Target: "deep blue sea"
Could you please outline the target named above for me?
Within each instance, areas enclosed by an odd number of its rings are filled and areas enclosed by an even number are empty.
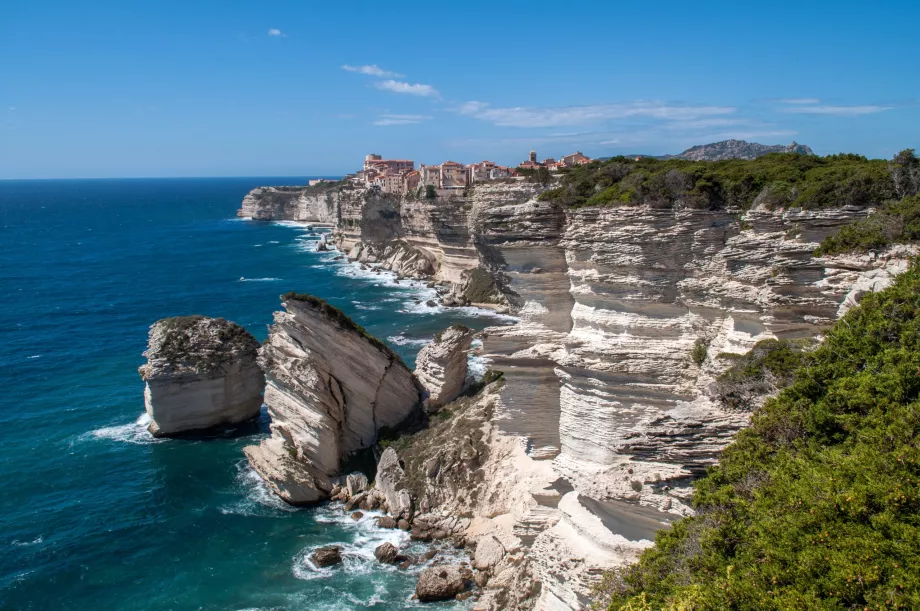
[[[248,189],[265,184],[304,184],[303,178],[0,181],[0,578],[0,609],[413,609],[414,573],[375,564],[372,549],[383,540],[402,541],[402,531],[378,531],[368,518],[356,523],[332,506],[295,510],[274,499],[246,464],[240,449],[267,434],[267,415],[245,433],[200,440],[154,440],[144,431],[142,383],[138,375],[149,325],[163,316],[194,314],[223,317],[241,323],[262,341],[282,293],[291,290],[319,295],[344,310],[412,363],[419,347],[437,331],[456,321],[480,328],[497,319],[471,309],[428,308],[424,303],[433,291],[405,285],[332,260],[336,253],[313,253],[316,232],[292,223],[264,223],[235,219],[235,212]],[[345,565],[320,572],[305,560],[314,547],[334,542],[345,546]]]

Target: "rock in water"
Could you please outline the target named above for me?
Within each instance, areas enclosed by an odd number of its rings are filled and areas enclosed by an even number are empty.
[[[430,602],[452,599],[464,589],[464,581],[458,566],[444,566],[426,567],[419,577],[416,588],[416,595],[421,602]]]
[[[393,563],[398,554],[397,548],[391,543],[386,542],[376,547],[374,554],[379,563],[389,564]]]
[[[418,408],[421,389],[415,377],[396,354],[380,341],[372,337],[339,310],[312,296],[290,293],[281,297],[285,311],[275,313],[275,322],[260,352],[259,360],[266,373],[265,402],[272,419],[270,438],[244,450],[252,466],[281,498],[292,504],[307,504],[328,498],[343,455],[374,445],[381,427],[397,427]],[[354,481],[351,485],[355,490],[360,482]]]
[[[453,325],[435,337],[434,341],[424,346],[417,356],[415,374],[429,394],[426,404],[426,408],[434,410],[456,398],[463,391],[468,369],[467,356],[474,334],[470,329],[461,325]]]
[[[148,348],[144,353],[148,362],[138,369],[146,384],[144,393],[146,410],[152,420],[148,428],[154,436],[167,436],[229,424],[241,423],[259,415],[265,381],[257,360],[259,344],[255,338],[241,326],[223,319],[200,316],[186,316],[162,319],[150,327]]]
[[[391,446],[384,450],[379,461],[375,481],[375,486],[385,497],[390,514],[396,520],[404,519],[409,520],[412,516],[413,510],[411,497],[406,487],[406,476],[397,453]]]
[[[328,546],[316,549],[311,556],[312,561],[319,567],[322,568],[336,565],[342,563],[341,548],[338,546]]]

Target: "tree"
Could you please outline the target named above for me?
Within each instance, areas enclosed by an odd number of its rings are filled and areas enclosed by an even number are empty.
[[[425,199],[437,199],[437,194],[436,190],[434,186],[429,184],[425,188],[426,192]]]
[[[915,155],[914,149],[905,149],[897,153],[889,163],[889,168],[898,198],[909,197],[920,193],[920,160]]]

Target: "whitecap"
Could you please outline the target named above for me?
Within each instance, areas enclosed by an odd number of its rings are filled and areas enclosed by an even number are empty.
[[[12,545],[18,547],[27,547],[39,544],[43,542],[43,536],[39,535],[36,539],[26,542],[16,540],[12,541]]]
[[[254,469],[245,460],[237,463],[237,473],[234,479],[235,491],[243,497],[230,504],[219,507],[218,510],[225,515],[262,516],[271,515],[279,517],[296,512],[296,508],[289,505],[272,492]]]
[[[242,277],[237,281],[242,282],[274,282],[279,281],[282,279],[273,277],[257,278],[248,278]]]
[[[279,226],[297,229],[301,231],[309,231],[310,224],[305,222],[286,220],[279,220],[277,221],[272,221],[272,224]]]
[[[147,427],[153,419],[145,412],[133,423],[123,425],[106,427],[92,431],[88,434],[93,438],[124,442],[135,444],[157,443],[167,440],[160,438],[155,438],[147,429]]]
[[[42,355],[33,355],[26,358],[30,359],[36,359],[41,358]]]
[[[356,302],[352,302],[357,310],[361,310],[370,311],[381,310],[382,308],[381,306],[365,304],[360,303]]]
[[[399,335],[397,336],[391,336],[386,338],[392,344],[400,346],[406,345],[413,346],[423,346],[433,341],[433,337],[419,338],[408,337],[404,335]]]
[[[267,242],[270,244],[279,244],[280,242],[276,240],[271,240]]]

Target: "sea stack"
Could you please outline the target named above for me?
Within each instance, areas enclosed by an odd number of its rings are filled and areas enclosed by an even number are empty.
[[[270,437],[258,445],[243,448],[250,463],[279,497],[293,505],[311,504],[328,498],[332,488],[331,478],[339,474],[340,462],[344,456],[375,444],[381,427],[398,427],[419,408],[421,387],[413,374],[392,350],[351,320],[347,315],[318,298],[304,294],[289,293],[281,297],[284,311],[276,312],[269,336],[260,351],[259,360],[266,374],[265,402],[272,420]]]
[[[468,353],[474,333],[468,328],[462,325],[453,325],[436,336],[433,341],[425,345],[417,356],[415,374],[429,394],[425,402],[426,410],[434,411],[453,400],[462,392],[468,372]]]
[[[257,362],[259,342],[240,325],[223,319],[200,316],[163,318],[150,327],[148,349],[143,353],[148,362],[138,369],[146,384],[144,394],[146,411],[152,419],[148,429],[155,436],[169,436],[247,421],[259,415],[265,383],[263,374]]]

